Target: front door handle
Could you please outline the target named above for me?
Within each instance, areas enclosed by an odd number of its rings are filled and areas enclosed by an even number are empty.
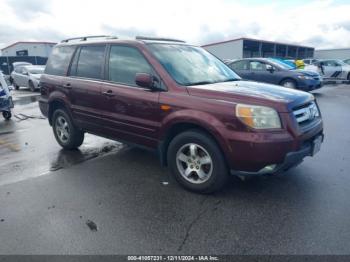
[[[106,96],[111,97],[115,96],[115,95],[112,90],[109,90],[102,93],[102,94]]]
[[[71,83],[66,83],[64,86],[64,88],[68,89],[72,89]]]

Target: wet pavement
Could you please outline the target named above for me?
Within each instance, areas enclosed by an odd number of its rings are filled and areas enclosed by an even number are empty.
[[[325,125],[325,140],[319,153],[313,158],[308,158],[298,167],[279,177],[260,177],[243,182],[233,178],[224,190],[213,195],[199,195],[183,190],[172,178],[166,169],[160,167],[158,159],[154,154],[109,140],[88,135],[79,151],[62,151],[54,139],[51,128],[41,116],[33,94],[25,91],[16,92],[14,116],[10,122],[0,121],[0,254],[208,254],[350,254],[350,124],[349,120],[350,104],[350,85],[324,87],[315,94],[321,107]]]

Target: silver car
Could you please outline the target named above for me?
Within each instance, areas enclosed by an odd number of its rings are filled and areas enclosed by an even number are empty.
[[[17,90],[21,87],[29,87],[30,90],[34,92],[35,90],[39,89],[39,85],[41,74],[44,72],[45,66],[31,65],[27,65],[29,66],[19,66],[15,67],[15,69],[11,74],[11,75],[15,89]]]

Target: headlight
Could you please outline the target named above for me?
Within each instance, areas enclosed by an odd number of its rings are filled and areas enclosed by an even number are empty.
[[[308,80],[312,80],[313,78],[311,76],[303,75],[298,75],[297,77],[300,79]]]
[[[252,128],[259,129],[266,129],[281,128],[281,122],[278,113],[273,108],[262,106],[249,105],[241,104],[237,104],[236,109],[236,115],[243,123]]]

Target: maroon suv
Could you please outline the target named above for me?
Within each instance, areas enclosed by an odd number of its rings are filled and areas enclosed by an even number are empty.
[[[64,40],[54,48],[41,79],[41,98],[39,102],[41,111],[48,119],[58,143],[65,149],[73,149],[82,145],[86,132],[151,149],[157,151],[163,165],[168,165],[175,178],[186,188],[198,192],[212,192],[222,187],[230,174],[244,176],[280,173],[298,164],[307,156],[312,156],[318,151],[323,140],[323,125],[318,107],[313,95],[301,91],[291,90],[272,85],[254,82],[244,81],[221,61],[203,49],[177,40],[138,37],[134,40],[120,40],[110,37],[84,39],[72,39]]]

